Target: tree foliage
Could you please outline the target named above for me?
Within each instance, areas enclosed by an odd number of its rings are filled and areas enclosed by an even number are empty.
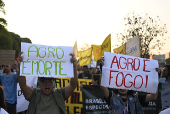
[[[117,34],[118,43],[114,46],[120,46],[120,44],[122,44],[126,42],[135,36],[139,35],[138,36],[140,40],[140,45],[141,57],[144,58],[149,58],[149,54],[152,54],[154,50],[155,51],[160,52],[162,49],[162,47],[165,43],[166,39],[167,38],[163,36],[167,33],[166,24],[164,24],[160,19],[158,15],[156,18],[153,18],[147,14],[143,15],[145,16],[140,16],[139,14],[135,14],[134,12],[132,13],[128,13],[124,19],[124,24],[125,28],[123,33],[121,33]]]
[[[21,42],[32,43],[32,41],[28,38],[21,38]]]
[[[0,27],[2,27],[0,34],[0,49],[7,50],[11,50],[12,49],[13,41],[11,35],[7,30],[8,29],[5,29],[1,24]]]
[[[5,3],[2,1],[4,0],[0,0],[0,12],[3,12],[1,13],[6,14],[6,12],[4,8],[5,7]],[[7,22],[4,18],[0,18],[0,25],[7,26]]]

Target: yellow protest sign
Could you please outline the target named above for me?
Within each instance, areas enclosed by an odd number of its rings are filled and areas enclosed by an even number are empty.
[[[124,43],[124,44],[117,48],[113,49],[114,53],[122,54],[126,55],[126,43]]]
[[[101,52],[101,45],[91,45],[91,46],[93,50],[94,61],[97,61],[102,57]]]
[[[111,34],[109,34],[105,39],[102,44],[101,47],[101,56],[104,56],[104,52],[111,52]]]
[[[78,54],[79,58],[79,62],[80,66],[82,66],[86,65],[91,64],[92,52],[92,48],[90,48],[84,51],[79,51]]]
[[[76,88],[70,97],[65,101],[66,109],[66,113],[69,114],[82,114],[81,111],[82,113],[83,104],[82,93],[80,89],[80,84],[82,83],[84,85],[91,85],[91,81],[93,80],[90,79],[78,79],[78,83]],[[69,84],[70,80],[70,78],[55,78],[56,88],[65,87]]]

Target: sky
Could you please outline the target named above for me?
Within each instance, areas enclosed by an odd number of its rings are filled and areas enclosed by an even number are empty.
[[[142,15],[148,13],[152,18],[159,16],[161,20],[167,25],[167,29],[169,32],[166,37],[170,37],[170,10],[169,3],[170,5],[170,0],[61,0],[16,0],[4,0],[6,13],[3,17],[7,20],[8,24],[7,29],[11,32],[18,34],[22,37],[27,37],[31,39],[32,43],[37,44],[49,45],[54,46],[73,46],[76,40],[79,48],[85,43],[92,44],[101,45],[106,36],[111,33],[112,35],[112,42],[113,44],[115,39],[114,35],[119,32],[123,30],[123,20],[127,13],[134,12]],[[168,39],[161,53],[170,52],[170,48],[168,48],[168,44],[170,41],[170,39]]]

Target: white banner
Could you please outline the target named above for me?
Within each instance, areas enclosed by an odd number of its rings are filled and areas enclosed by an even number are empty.
[[[135,37],[127,42],[126,43],[126,55],[135,56],[136,57],[140,57],[140,51],[139,40],[138,36],[135,36]]]
[[[157,88],[158,84],[158,74],[155,69],[156,68],[158,68],[158,62],[157,60],[153,60],[142,58],[125,55],[118,54],[114,53],[106,52],[104,54],[105,62],[104,60],[104,65],[102,69],[102,76],[101,85],[107,87],[121,89],[128,89],[132,90],[141,91],[152,93],[156,93]]]
[[[64,77],[62,78],[71,77],[69,78],[73,77],[73,65],[70,61],[71,58],[70,53],[74,52],[73,51],[72,47],[56,46],[49,46],[26,43],[23,43],[22,41],[21,46],[21,52],[23,52],[22,57],[23,55],[23,61],[21,64],[20,69],[20,74],[24,76],[50,77]]]
[[[17,84],[17,112],[21,112],[27,110],[29,103],[25,98],[22,92],[21,91],[19,84],[18,82]],[[33,88],[36,87],[37,87],[37,79],[39,78],[35,77],[31,77],[30,76],[26,77],[27,86],[28,85]]]

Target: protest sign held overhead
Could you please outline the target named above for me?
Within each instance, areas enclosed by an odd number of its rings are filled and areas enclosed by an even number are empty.
[[[40,76],[47,77],[73,77],[73,65],[70,61],[71,58],[70,53],[72,53],[73,52],[72,47],[56,46],[49,46],[26,43],[23,43],[22,41],[21,46],[21,52],[23,52],[24,53],[20,56],[23,56],[23,62],[21,63],[20,70],[20,74],[23,76],[37,76],[42,77]]]
[[[114,53],[122,54],[138,57],[140,57],[140,49],[139,40],[138,36],[136,36],[130,40],[119,47],[114,49],[113,48]]]
[[[157,60],[153,60],[142,58],[125,55],[113,53],[105,52],[104,54],[105,62],[104,60],[104,65],[102,69],[102,76],[101,85],[107,87],[121,89],[127,89],[139,91],[154,93],[156,93],[157,88],[158,84],[158,74],[155,69],[159,67],[158,65],[158,61]]]
[[[15,50],[0,50],[0,65],[13,65],[15,61]]]
[[[103,56],[104,56],[104,52],[111,52],[111,34],[109,34],[105,39],[102,44],[103,45],[91,45],[92,49],[93,47],[93,52],[94,60],[97,61]]]
[[[82,66],[86,65],[91,64],[92,52],[92,48],[90,48],[84,51],[79,51],[78,54],[79,58],[79,62],[80,66]]]

